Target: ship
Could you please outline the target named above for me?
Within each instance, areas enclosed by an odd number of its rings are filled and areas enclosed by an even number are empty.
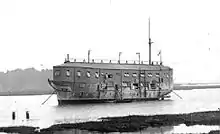
[[[140,53],[136,53],[139,57],[139,61],[129,62],[128,61],[122,62],[120,59],[121,52],[119,52],[119,59],[116,63],[111,60],[104,62],[104,60],[97,61],[93,59],[90,62],[90,49],[88,52],[88,60],[78,61],[75,59],[71,61],[68,53],[63,64],[53,66],[53,80],[48,79],[48,83],[54,90],[57,96],[58,104],[60,105],[64,104],[93,103],[116,102],[114,103],[125,102],[139,101],[158,100],[164,100],[164,98],[170,98],[169,94],[173,91],[173,70],[171,67],[163,65],[162,61],[157,62],[151,61],[151,46],[152,42],[150,36],[150,20],[149,23],[149,61],[140,61]],[[160,53],[161,56],[161,50]]]

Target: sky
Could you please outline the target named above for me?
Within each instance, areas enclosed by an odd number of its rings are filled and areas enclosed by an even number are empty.
[[[220,63],[218,58],[220,57],[220,29],[219,2],[214,0],[119,0],[39,0],[35,1],[29,0],[0,0],[0,71],[12,70],[18,68],[24,69],[31,67],[38,69],[51,68],[55,65],[62,64],[67,53],[69,53],[71,58],[86,59],[89,48],[91,51],[91,59],[107,59],[118,60],[118,53],[122,51],[121,60],[138,60],[137,52],[140,52],[141,60],[148,61],[148,20],[151,19],[151,38],[154,43],[152,45],[152,61],[159,61],[157,54],[161,49],[162,53],[162,58],[164,65],[169,66],[174,69],[174,82],[220,82]]]

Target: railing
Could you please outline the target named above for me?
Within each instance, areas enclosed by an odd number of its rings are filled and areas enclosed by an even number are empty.
[[[117,64],[115,63],[120,64],[145,64],[149,65],[149,61],[145,61],[133,60],[119,60],[121,61],[117,60],[101,59],[92,59],[89,61],[85,59],[78,59],[70,58],[68,61],[66,58],[64,63],[72,62],[75,63],[73,62],[80,63],[95,63],[93,64],[98,63],[104,63],[109,64],[113,63]],[[156,61],[152,61],[151,65],[162,65],[162,62]]]

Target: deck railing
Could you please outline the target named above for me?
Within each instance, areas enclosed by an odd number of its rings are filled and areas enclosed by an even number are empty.
[[[91,64],[100,63],[104,63],[109,64],[113,63],[117,64],[115,63],[119,64],[146,64],[149,65],[149,61],[140,61],[140,63],[139,62],[139,60],[119,60],[121,61],[117,60],[101,59],[92,59],[89,61],[85,59],[79,59],[69,58],[69,60],[65,59],[65,62],[64,63],[72,62],[83,63],[93,63]],[[158,61],[152,61],[151,65],[162,65],[162,63]]]

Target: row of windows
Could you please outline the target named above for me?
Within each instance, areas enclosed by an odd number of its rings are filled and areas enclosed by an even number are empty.
[[[106,74],[108,73],[104,74],[102,71],[101,76],[104,76],[106,78],[113,78],[113,74]],[[87,70],[86,75],[89,79],[91,77],[91,73],[92,72],[88,71]],[[71,73],[70,70],[66,70],[66,76],[69,77],[70,77]],[[77,71],[76,75],[77,77],[81,77],[82,72],[81,71]],[[56,70],[54,74],[56,76],[60,76],[60,71],[58,70]],[[94,72],[96,73],[94,74],[95,78],[99,78],[99,74],[98,72]],[[124,77],[129,77],[130,75],[127,71],[125,74],[124,72]],[[134,77],[138,77],[138,74],[136,73],[132,73],[131,76]],[[145,73],[140,73],[140,77],[145,77]],[[148,73],[147,76],[148,77],[152,77],[153,75],[152,73]],[[169,74],[168,73],[164,73],[164,74],[165,77],[169,77]],[[158,73],[155,74],[156,77],[160,77],[160,74]]]
[[[73,93],[73,95],[79,95],[79,97],[82,97],[89,96],[89,93],[85,92],[81,92],[78,94]],[[158,94],[155,92],[151,92],[153,93],[146,93],[145,95],[149,97],[156,95]],[[134,97],[135,96],[139,96],[139,93],[129,93],[130,96]],[[114,95],[114,96],[117,94],[113,93],[110,92],[109,94],[106,94],[110,96]]]
[[[139,89],[139,85],[138,87],[139,84],[138,83],[134,83],[132,84],[129,82],[123,82],[122,85],[122,87],[130,87],[132,89]],[[159,87],[158,83],[149,83],[145,86],[148,87],[150,86],[152,89],[156,89],[156,87]],[[106,84],[101,84],[100,86],[102,89],[105,88],[107,89],[107,87],[112,87],[115,85],[113,84],[110,83]],[[79,83],[79,88],[85,88],[86,86],[86,84],[85,83],[81,83],[80,85]],[[142,83],[140,83],[140,86],[142,87],[145,85]]]
[[[79,97],[85,97],[85,96],[89,96],[89,93],[81,91],[79,94],[73,93],[73,95],[79,95]],[[148,95],[148,97],[150,97],[157,94],[156,92],[152,92],[152,93],[146,93],[146,97]],[[138,96],[141,95],[139,93],[134,93],[134,92],[133,93],[129,93],[129,95],[133,97],[133,96]],[[115,93],[112,92],[112,93],[111,92],[108,94],[107,95],[112,96],[112,95],[116,95]],[[124,94],[124,93],[123,93]],[[105,95],[106,95],[106,94]]]

